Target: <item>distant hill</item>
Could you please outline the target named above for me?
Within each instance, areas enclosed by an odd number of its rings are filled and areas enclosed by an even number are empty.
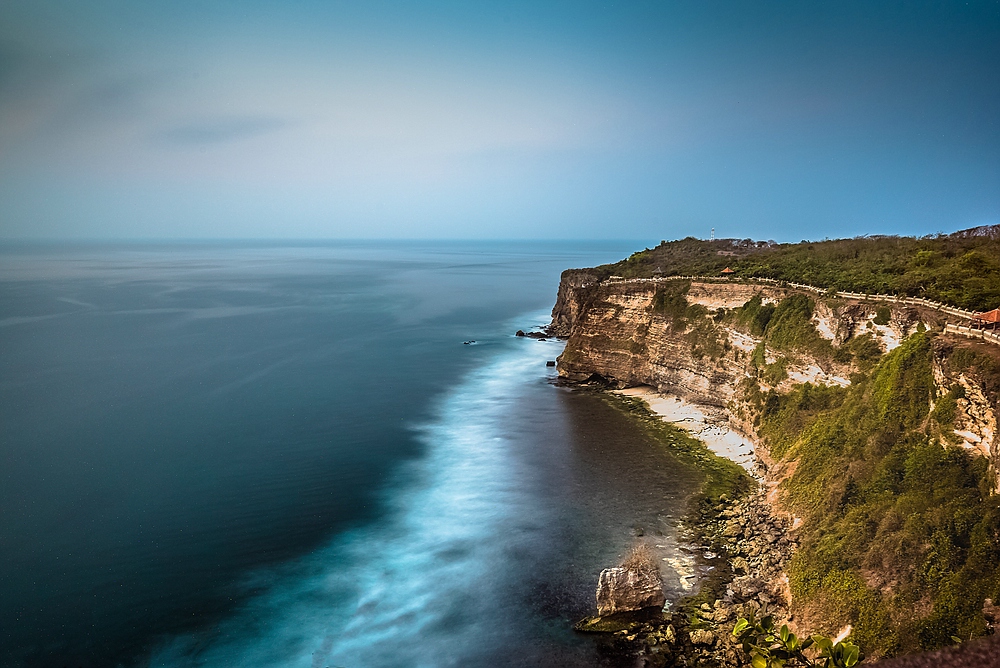
[[[961,239],[987,238],[995,240],[1000,239],[1000,225],[985,225],[958,231],[950,235],[951,237]]]
[[[635,253],[625,260],[590,270],[600,276],[647,277],[679,275],[716,275],[729,266],[737,277],[764,277],[848,291],[919,296],[982,312],[1000,306],[1000,225],[989,225],[931,237],[871,236],[790,244],[779,244],[769,241],[727,239],[708,241],[692,238],[667,242]]]

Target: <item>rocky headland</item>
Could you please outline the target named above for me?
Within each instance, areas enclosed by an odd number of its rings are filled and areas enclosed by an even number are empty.
[[[617,389],[638,387],[703,409],[753,448],[748,467],[755,481],[740,493],[703,492],[689,519],[693,534],[713,564],[698,593],[663,614],[630,616],[620,611],[641,607],[622,594],[623,605],[608,600],[609,584],[632,578],[622,566],[602,576],[602,616],[580,622],[579,629],[609,633],[643,665],[745,665],[731,632],[737,618],[763,610],[798,633],[822,632],[830,636],[852,631],[870,657],[889,656],[949,644],[944,633],[981,635],[989,630],[982,610],[996,586],[988,561],[972,563],[974,547],[951,554],[941,573],[968,584],[976,601],[963,606],[926,577],[936,540],[944,540],[934,510],[933,490],[926,489],[934,474],[957,477],[945,495],[965,495],[983,508],[996,506],[991,493],[997,489],[996,408],[1000,374],[1000,347],[946,333],[947,314],[928,306],[844,296],[776,283],[661,278],[629,281],[585,269],[564,272],[548,333],[567,339],[557,367],[563,380]],[[874,500],[879,485],[910,499],[910,519],[889,495]],[[877,546],[845,555],[854,523],[861,539]],[[940,458],[933,449],[945,453],[949,463],[910,462],[906,457]],[[969,532],[949,539],[998,543],[998,536],[971,538]],[[900,480],[877,482],[887,469]],[[837,540],[834,550],[823,541]]]

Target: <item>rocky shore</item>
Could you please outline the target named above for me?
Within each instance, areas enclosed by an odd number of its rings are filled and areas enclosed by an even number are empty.
[[[786,568],[797,544],[791,529],[791,521],[774,513],[762,488],[742,498],[732,501],[723,501],[707,514],[698,531],[718,553],[728,577],[706,582],[700,598],[714,598],[713,602],[703,602],[690,612],[687,619],[687,638],[692,645],[687,655],[689,665],[739,666],[743,664],[742,652],[735,642],[731,632],[737,620],[751,613],[758,615],[763,611],[774,616],[779,625],[788,621],[790,598]]]
[[[694,528],[703,541],[706,559],[715,562],[698,595],[680,601],[676,611],[645,610],[589,618],[576,625],[579,631],[610,634],[609,649],[620,656],[628,656],[635,666],[656,667],[677,666],[734,667],[747,665],[731,633],[737,620],[750,614],[772,614],[779,623],[787,622],[789,599],[785,569],[796,545],[790,521],[774,514],[762,489],[735,500],[724,499],[714,506],[704,509]]]

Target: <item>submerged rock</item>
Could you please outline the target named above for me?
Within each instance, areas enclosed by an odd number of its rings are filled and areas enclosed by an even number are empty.
[[[602,616],[614,614],[619,612],[640,610],[645,608],[662,607],[666,602],[659,573],[649,568],[617,567],[603,570],[600,575],[597,593],[598,614]]]

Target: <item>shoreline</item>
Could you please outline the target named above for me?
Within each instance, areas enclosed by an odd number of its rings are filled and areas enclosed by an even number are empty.
[[[767,500],[767,487],[757,465],[752,442],[729,427],[723,409],[699,405],[677,397],[661,395],[649,386],[600,392],[608,402],[647,428],[653,437],[706,477],[702,489],[690,498],[685,520],[689,549],[712,559],[698,559],[705,567],[696,569],[701,576],[688,596],[668,602],[662,613],[650,616],[624,614],[584,619],[577,626],[578,630],[611,633],[616,645],[636,658],[638,666],[694,665],[743,666],[743,652],[730,633],[738,619],[764,610],[780,619],[787,619],[789,600],[788,580],[785,570],[797,544],[788,519],[776,516]]]
[[[730,460],[744,468],[750,475],[755,475],[756,466],[755,459],[756,451],[752,441],[730,427],[725,409],[695,403],[674,395],[661,394],[650,386],[639,386],[620,390],[611,390],[616,394],[637,398],[645,402],[650,412],[660,417],[666,422],[686,431],[702,442],[716,455]]]

